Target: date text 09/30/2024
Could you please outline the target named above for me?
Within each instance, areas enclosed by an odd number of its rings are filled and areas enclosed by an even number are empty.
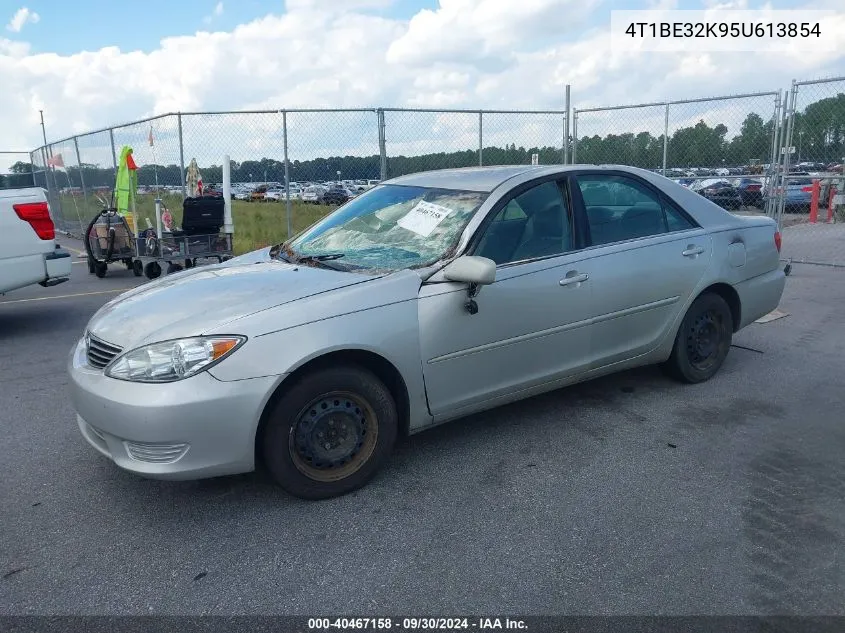
[[[349,630],[388,630],[405,631],[428,630],[527,630],[528,626],[523,620],[506,618],[441,618],[409,617],[401,618],[377,617],[367,618],[362,616],[352,618],[309,618],[307,626],[310,631]]]

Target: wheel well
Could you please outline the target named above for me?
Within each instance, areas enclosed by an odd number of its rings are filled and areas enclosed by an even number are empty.
[[[741,322],[741,304],[739,296],[735,289],[727,283],[716,283],[703,290],[701,294],[711,292],[720,296],[725,300],[729,307],[731,312],[733,323],[733,332],[737,331]]]
[[[264,430],[271,411],[290,386],[303,376],[326,366],[353,365],[369,370],[381,380],[391,393],[395,401],[399,418],[399,432],[401,436],[406,436],[409,430],[410,414],[409,396],[405,382],[400,373],[392,363],[378,354],[364,350],[340,350],[320,356],[309,361],[298,368],[283,380],[269,399],[262,413],[256,434],[255,449],[256,466],[261,458],[260,446]]]

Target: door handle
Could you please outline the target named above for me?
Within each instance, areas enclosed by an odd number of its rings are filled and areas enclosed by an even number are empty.
[[[559,281],[559,286],[567,286],[575,284],[579,284],[587,280],[590,277],[586,274],[576,274],[568,275]]]
[[[687,249],[682,252],[682,255],[686,257],[693,257],[703,253],[705,250],[704,248],[690,244]]]

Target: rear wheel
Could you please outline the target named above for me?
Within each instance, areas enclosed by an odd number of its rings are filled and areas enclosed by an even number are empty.
[[[143,263],[139,260],[133,260],[132,265],[132,269],[135,276],[138,277],[142,276],[144,272],[144,268]]]
[[[267,467],[276,482],[292,495],[307,499],[322,499],[344,494],[363,486],[379,469],[391,452],[397,436],[398,420],[396,405],[387,387],[372,372],[351,365],[317,370],[304,376],[291,387],[273,408],[264,431],[260,447]]]
[[[87,260],[88,270],[89,274],[94,274],[96,271],[96,262],[97,261],[90,257]]]
[[[106,262],[97,261],[94,266],[95,270],[94,271],[95,275],[99,278],[104,278],[107,274],[108,269]]]
[[[721,296],[709,292],[701,295],[692,304],[686,314],[676,337],[671,356],[663,368],[673,377],[686,383],[698,383],[708,380],[719,370],[729,351],[732,339],[733,319],[729,306]]]

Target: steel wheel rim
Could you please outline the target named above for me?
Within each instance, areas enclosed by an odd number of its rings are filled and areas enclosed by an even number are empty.
[[[333,482],[347,478],[359,470],[369,459],[374,452],[378,437],[377,417],[373,408],[365,398],[350,392],[337,391],[324,394],[315,398],[299,411],[291,428],[289,436],[289,450],[293,463],[301,473],[313,480],[321,482]]]
[[[716,362],[724,345],[724,339],[722,335],[724,328],[724,322],[720,315],[714,310],[708,310],[696,317],[688,330],[686,343],[687,355],[690,363],[697,371],[708,371]]]

